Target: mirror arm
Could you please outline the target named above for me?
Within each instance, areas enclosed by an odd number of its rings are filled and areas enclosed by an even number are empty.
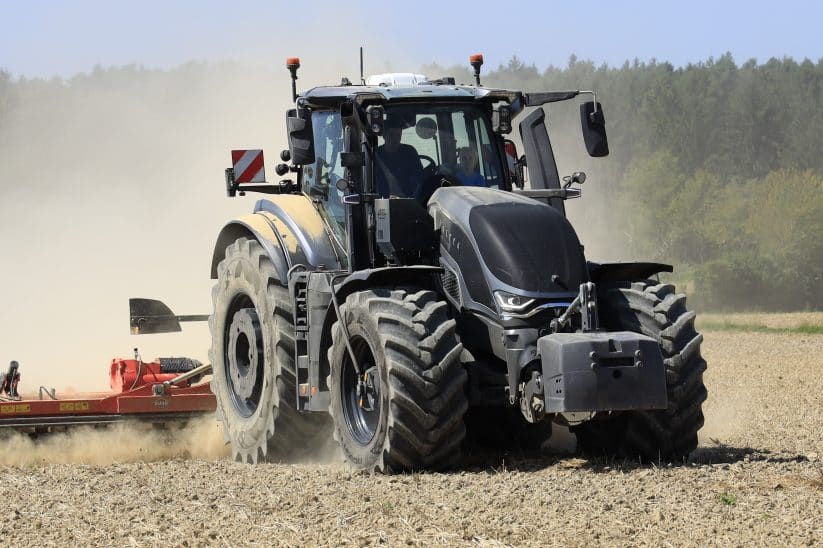
[[[582,193],[581,189],[577,188],[569,188],[565,187],[560,189],[548,189],[526,190],[512,190],[513,193],[527,197],[537,199],[559,199],[566,200],[581,197]]]
[[[594,104],[594,108],[593,111],[590,115],[590,117],[597,113],[598,109],[598,105],[596,96],[596,92],[592,90],[582,90],[578,92],[580,93],[578,94],[589,94],[593,97],[592,98]]]

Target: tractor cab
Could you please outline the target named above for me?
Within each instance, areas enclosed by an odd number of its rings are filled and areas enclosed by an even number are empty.
[[[491,108],[469,103],[406,103],[386,105],[382,119],[382,128],[359,128],[359,151],[346,150],[341,112],[339,108],[314,110],[311,114],[312,142],[314,149],[314,162],[302,165],[299,172],[300,186],[303,192],[310,196],[340,242],[346,242],[346,201],[357,195],[369,195],[371,199],[412,200],[423,211],[434,191],[441,187],[458,186],[511,189],[512,177],[506,164],[503,146],[491,125]],[[364,164],[346,167],[343,163],[352,158],[351,153],[366,160]]]
[[[527,108],[594,93],[583,91],[552,92],[534,94],[482,87],[478,78],[483,56],[472,56],[477,85],[457,85],[450,76],[434,80],[412,73],[383,74],[363,79],[364,85],[353,85],[344,77],[343,85],[315,87],[299,94],[295,91],[299,59],[288,59],[295,107],[287,112],[288,150],[283,151],[275,172],[292,177],[273,184],[260,179],[248,179],[249,170],[240,175],[237,164],[226,172],[228,195],[253,191],[275,194],[302,193],[311,199],[341,257],[340,263],[353,270],[398,264],[437,264],[430,250],[434,229],[426,209],[436,190],[447,187],[483,188],[518,193],[548,203],[564,215],[563,200],[581,195],[571,184],[584,181],[585,174],[576,174],[563,184],[557,171],[542,108],[536,109],[520,123],[520,135],[526,154],[520,157],[514,142],[508,138],[514,119]],[[601,106],[594,101],[580,105],[584,139],[591,155],[600,157],[608,153]],[[381,240],[377,224],[395,225],[395,231],[413,231],[418,236],[395,246]],[[527,165],[531,189],[523,190]]]

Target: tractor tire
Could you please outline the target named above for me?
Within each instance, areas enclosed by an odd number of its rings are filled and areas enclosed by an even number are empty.
[[[577,436],[579,450],[591,456],[622,457],[647,462],[667,461],[672,462],[685,460],[697,446],[698,438],[697,434],[704,422],[702,406],[708,394],[702,377],[707,365],[700,352],[702,337],[694,328],[695,313],[687,310],[685,306],[686,295],[676,293],[673,285],[649,281],[614,283],[598,287],[601,326],[611,331],[622,330],[640,333],[656,339],[660,345],[666,370],[668,409],[662,410],[621,412],[600,416],[571,429]]]
[[[245,462],[288,460],[303,456],[330,434],[330,424],[326,416],[313,413],[299,413],[295,406],[296,398],[292,304],[286,287],[281,284],[273,264],[262,246],[255,240],[240,238],[227,247],[225,257],[218,266],[218,280],[212,291],[214,309],[209,321],[212,343],[209,355],[213,368],[212,390],[217,398],[217,418],[223,422],[225,436],[235,460]]]
[[[328,352],[330,367],[328,383],[331,392],[330,413],[334,423],[334,437],[341,447],[345,460],[355,469],[384,472],[447,468],[458,459],[465,434],[464,418],[468,405],[464,390],[467,376],[460,359],[462,347],[456,336],[456,322],[447,315],[448,305],[431,290],[376,288],[349,295],[341,308],[341,317],[332,328],[332,345]],[[346,324],[352,348],[361,371],[359,376],[346,346],[342,322]]]

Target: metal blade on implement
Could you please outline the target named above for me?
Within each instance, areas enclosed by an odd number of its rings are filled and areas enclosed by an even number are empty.
[[[129,298],[130,314],[130,332],[135,335],[180,332],[181,330],[180,322],[207,321],[210,315],[175,315],[168,306],[159,300],[142,298]]]

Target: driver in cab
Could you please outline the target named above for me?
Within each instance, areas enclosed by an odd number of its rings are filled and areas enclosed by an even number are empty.
[[[423,182],[424,172],[418,156],[417,150],[411,145],[401,143],[402,133],[405,124],[401,116],[387,116],[384,126],[384,144],[377,148],[376,159],[376,188],[378,193],[385,197],[393,196],[398,197],[415,197]]]

